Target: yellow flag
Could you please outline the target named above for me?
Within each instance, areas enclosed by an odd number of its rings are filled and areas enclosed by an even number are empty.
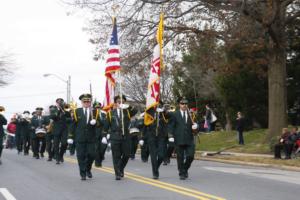
[[[164,25],[163,21],[164,19],[164,15],[162,12],[160,15],[160,20],[157,32],[157,43],[159,44],[160,52],[160,64],[162,70],[164,68],[163,59],[163,37]]]

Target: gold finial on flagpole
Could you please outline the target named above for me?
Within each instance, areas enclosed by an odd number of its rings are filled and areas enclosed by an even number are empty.
[[[117,10],[120,6],[117,4],[113,4],[111,8],[112,8],[113,12],[113,17],[116,17],[116,12]]]

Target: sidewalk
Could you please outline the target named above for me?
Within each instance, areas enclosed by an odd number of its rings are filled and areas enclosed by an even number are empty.
[[[287,170],[300,172],[300,167],[296,166],[291,166],[283,164],[281,163],[284,162],[289,162],[286,160],[277,160],[273,159],[273,155],[267,154],[252,154],[246,153],[226,152],[228,151],[220,152],[200,151],[196,151],[195,155],[195,159],[199,160],[208,161],[218,162],[232,164],[243,165],[259,167],[269,167],[283,170]],[[299,158],[295,158],[293,162],[300,162]],[[242,161],[244,157],[247,160],[248,157],[251,161]],[[254,159],[255,162],[253,162]],[[266,163],[263,162],[266,161]]]

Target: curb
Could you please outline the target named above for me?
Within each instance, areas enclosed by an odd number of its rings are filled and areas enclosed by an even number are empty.
[[[208,161],[224,163],[228,164],[243,165],[258,167],[266,167],[283,170],[286,170],[300,172],[300,167],[296,167],[280,165],[269,164],[265,164],[252,162],[245,162],[241,161],[227,160],[223,159],[211,158],[200,157],[196,156],[195,159],[197,160]]]

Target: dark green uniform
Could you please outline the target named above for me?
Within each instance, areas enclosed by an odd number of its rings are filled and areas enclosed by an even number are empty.
[[[96,119],[96,112],[94,111],[90,112],[90,115],[93,113],[93,117],[89,116],[89,120],[87,123],[87,117],[84,113],[84,112],[83,108],[77,108],[74,113],[74,133],[75,135],[73,137],[76,142],[76,153],[79,167],[80,175],[85,181],[85,177],[91,175],[91,170],[92,166],[95,156],[95,152],[96,132],[96,128],[97,124],[93,125],[90,124],[90,123],[92,119]]]
[[[130,119],[133,116],[137,113],[137,110],[131,107],[127,108],[129,109],[119,109],[119,115],[118,112],[118,108],[112,110],[108,113],[107,118],[108,116],[109,129],[111,144],[111,145],[113,160],[114,169],[116,177],[117,180],[121,180],[119,179],[124,176],[124,169],[129,159],[131,151],[131,137],[129,133],[129,129]],[[122,124],[122,116],[123,118],[123,123]],[[123,124],[124,123],[124,127],[123,129]]]
[[[40,156],[43,157],[44,157],[44,153],[46,148],[46,140],[45,136],[41,137],[39,137],[35,134],[35,130],[38,128],[45,128],[45,127],[47,124],[47,119],[43,116],[39,116],[37,115],[33,117],[31,121],[32,128],[33,130],[31,134],[32,138],[32,142],[34,155],[34,158],[35,156],[38,160]]]
[[[31,120],[29,119],[22,118],[19,120],[19,124],[21,139],[23,140],[22,145],[23,145],[24,155],[28,155],[29,154],[30,144],[31,146],[30,140],[31,130],[32,132],[31,124]]]
[[[180,110],[178,110],[172,114],[169,122],[168,127],[169,134],[170,136],[174,136],[177,156],[177,161],[180,179],[184,179],[188,177],[188,169],[190,168],[191,164],[194,159],[195,148],[194,141],[194,136],[192,131],[192,127],[193,123],[188,111],[185,111],[185,114],[183,115]],[[184,118],[183,116],[185,116],[185,120]]]
[[[102,110],[98,109],[97,121],[99,122],[96,127],[96,137],[95,162],[95,166],[100,167],[102,167],[102,162],[104,159],[105,152],[107,147],[107,144],[103,144],[102,141],[103,136],[104,136],[107,134],[102,131],[107,130],[107,125],[106,114],[100,111]]]
[[[4,129],[3,126],[7,124],[7,121],[5,117],[1,114],[0,115],[0,165],[1,163],[1,159],[3,147]]]
[[[150,154],[152,167],[153,178],[156,179],[159,177],[159,168],[165,157],[166,152],[167,148],[166,144],[167,130],[167,125],[168,121],[165,114],[156,112],[154,115],[154,121],[151,125],[147,126],[145,126],[144,131],[145,129],[144,133],[146,134],[149,147]]]
[[[16,147],[19,155],[23,150],[23,138],[21,124],[21,117],[19,114],[16,120],[16,130],[15,135]]]
[[[53,132],[51,127],[53,127],[52,123],[54,122],[50,119],[50,114],[49,116],[45,116],[47,123],[47,125],[48,129],[47,127],[46,140],[46,150],[48,154],[48,160],[46,161],[52,161],[54,154],[54,144],[53,146],[54,141],[54,137],[52,132]]]
[[[50,117],[53,121],[53,125],[52,132],[54,139],[54,154],[56,161],[57,164],[64,161],[63,156],[67,148],[68,130],[68,126],[72,121],[71,115],[70,112],[65,111],[61,109],[58,109],[56,106],[52,109],[51,110]]]

